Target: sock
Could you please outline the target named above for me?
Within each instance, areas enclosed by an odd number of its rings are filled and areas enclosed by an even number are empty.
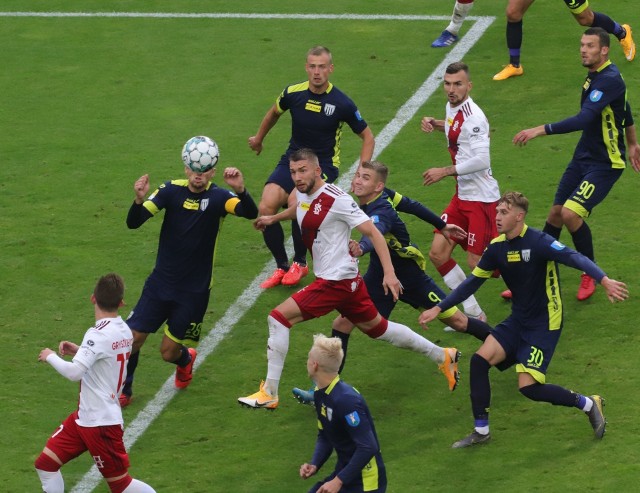
[[[625,30],[615,21],[605,14],[598,12],[594,12],[594,19],[591,27],[601,27],[609,33],[614,35],[619,39],[623,39],[626,35]]]
[[[341,363],[340,367],[338,371],[339,375],[341,373],[344,367],[347,355],[348,344],[350,336],[350,334],[345,333],[332,329],[331,337],[336,337],[340,339],[342,343],[343,355],[343,359]]]
[[[64,481],[60,470],[54,471],[55,472],[46,471],[39,469],[35,469],[38,475],[42,486],[42,491],[48,493],[64,493]]]
[[[557,240],[559,240],[562,231],[562,227],[557,227],[553,225],[546,221],[543,230],[544,233],[548,234],[553,237]]]
[[[480,320],[474,318],[468,317],[466,333],[472,336],[481,341],[483,341],[487,338],[489,334],[492,329],[487,323]]]
[[[124,384],[123,388],[122,393],[130,397],[132,394],[132,387],[134,378],[134,374],[137,367],[139,359],[140,351],[138,351],[131,354],[129,359],[127,363],[127,373]]]
[[[457,35],[461,27],[469,12],[473,6],[473,0],[459,0],[455,2],[455,3],[450,23],[446,29],[449,32],[455,35]]]
[[[303,241],[301,231],[297,220],[291,220],[291,233],[293,242],[294,250],[294,256],[293,260],[301,265],[306,265],[307,261],[306,260],[307,249]]]
[[[263,233],[263,238],[266,245],[270,251],[276,262],[277,267],[287,271],[289,268],[288,258],[284,244],[284,232],[280,223],[277,223],[266,227]]]
[[[191,356],[186,346],[183,345],[181,348],[181,355],[176,360],[171,363],[173,363],[182,368],[186,367],[191,361]]]
[[[510,60],[510,64],[516,67],[520,67],[520,53],[523,35],[523,20],[518,22],[507,22],[506,32],[507,44],[509,50]]]
[[[289,330],[291,325],[281,313],[273,309],[268,318],[269,335],[267,348],[268,368],[264,389],[272,396],[278,397],[278,388],[289,344]]]
[[[155,491],[152,487],[145,483],[136,479],[132,478],[129,484],[121,493],[155,493]]]
[[[560,386],[551,384],[542,384],[536,383],[531,385],[526,386],[519,389],[524,396],[534,401],[547,402],[555,405],[569,407],[575,407],[576,405],[577,398],[576,394]]]
[[[575,231],[571,233],[575,248],[578,252],[582,254],[594,262],[594,253],[592,237],[591,231],[587,223],[583,221],[583,224]]]
[[[491,390],[489,378],[489,371],[491,366],[486,360],[476,353],[471,357],[470,364],[470,394],[472,405],[472,410],[475,422],[476,431],[483,434],[489,433],[489,411],[491,396]]]
[[[458,264],[453,259],[449,259],[447,262],[438,268],[439,273],[443,276],[443,280],[448,287],[453,290],[463,282],[466,278],[464,272]],[[464,312],[473,317],[478,317],[482,312],[482,310],[473,294],[462,302]]]
[[[397,347],[405,349],[409,349],[416,352],[422,353],[433,361],[439,364],[443,363],[445,359],[445,349],[434,344],[430,341],[414,332],[408,327],[391,321],[387,321],[387,329],[380,335],[374,338],[377,340],[382,340],[388,342]]]

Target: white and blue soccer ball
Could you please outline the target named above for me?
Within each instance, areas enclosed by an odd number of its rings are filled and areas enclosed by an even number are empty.
[[[219,158],[219,150],[217,144],[211,138],[204,136],[195,136],[188,140],[183,147],[182,152],[182,159],[185,165],[195,172],[202,173],[207,171],[215,167]]]

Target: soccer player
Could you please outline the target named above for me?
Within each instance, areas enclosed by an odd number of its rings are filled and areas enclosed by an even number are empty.
[[[379,443],[372,417],[364,398],[354,388],[340,380],[338,372],[343,356],[341,341],[337,338],[328,338],[321,334],[314,336],[314,343],[308,355],[307,370],[309,377],[318,383],[319,390],[315,392],[315,404],[318,421],[318,434],[312,460],[300,466],[300,478],[307,479],[314,476],[330,457],[335,449],[337,461],[334,471],[327,477],[314,485],[309,492],[385,492],[387,484],[385,466],[382,459]]]
[[[444,293],[425,272],[426,261],[421,251],[412,242],[405,223],[399,218],[390,195],[400,195],[385,187],[389,171],[383,163],[376,161],[362,163],[356,172],[352,184],[352,190],[358,199],[360,207],[372,220],[374,224],[384,237],[389,249],[394,270],[403,288],[398,300],[417,308],[428,309],[445,297]],[[382,288],[383,271],[380,261],[368,237],[363,237],[360,241],[350,240],[350,253],[356,258],[370,252],[371,258],[367,271],[363,277],[368,292],[375,306],[383,317],[388,318],[397,303],[390,294],[385,294]],[[460,332],[466,332],[482,341],[485,340],[491,328],[483,321],[467,317],[454,306],[445,313],[441,313],[438,318],[445,324]],[[402,201],[409,200],[414,208],[421,207],[425,212],[429,222],[447,237],[451,235],[462,238],[466,236],[465,232],[456,225],[446,223],[438,216],[422,205],[403,196]],[[347,318],[338,315],[332,323],[332,336],[341,339],[344,356],[339,373],[341,373],[346,359],[349,338],[354,326]],[[313,389],[309,390],[294,387],[293,394],[301,403],[309,404],[313,403]],[[454,379],[449,385],[453,391],[457,383]]]
[[[470,391],[475,427],[471,434],[453,444],[454,449],[485,443],[489,440],[489,412],[491,393],[488,371],[495,365],[502,371],[516,364],[520,394],[532,400],[568,407],[576,407],[587,414],[596,438],[602,438],[606,423],[603,413],[603,399],[598,395],[586,396],[546,382],[547,369],[556,348],[563,326],[563,310],[558,263],[586,271],[604,287],[611,302],[621,301],[629,297],[625,283],[611,279],[591,260],[577,252],[566,247],[553,237],[527,226],[525,220],[528,209],[528,200],[519,192],[507,192],[501,197],[497,210],[497,225],[500,236],[492,241],[470,276],[463,283],[436,306],[422,313],[419,320],[424,325],[475,291],[498,269],[513,294],[511,315],[494,329],[470,361]]]
[[[510,63],[494,76],[492,80],[504,80],[511,77],[523,75],[524,71],[520,61],[520,56],[523,34],[523,18],[529,7],[533,4],[534,0],[509,0],[506,9],[507,24],[506,29],[506,39],[509,52]],[[631,27],[627,24],[620,25],[608,16],[599,12],[595,12],[590,8],[588,0],[563,0],[567,6],[577,22],[583,26],[599,27],[612,34],[618,39],[627,61],[632,61],[635,56],[635,44],[633,40]]]
[[[218,187],[211,182],[216,172],[215,163],[211,168],[200,173],[192,171],[186,164],[184,170],[186,178],[168,181],[162,184],[145,200],[149,187],[149,175],[143,175],[134,184],[135,198],[127,217],[127,226],[131,229],[138,228],[164,208],[165,213],[161,229],[155,268],[147,279],[140,298],[127,320],[134,334],[134,342],[128,366],[128,374],[121,398],[121,405],[130,404],[134,374],[139,358],[139,350],[150,333],[154,333],[166,322],[160,349],[162,359],[176,365],[175,386],[181,390],[191,383],[193,365],[198,352],[192,346],[199,342],[202,323],[209,301],[212,278],[213,258],[221,222],[229,214],[250,219],[257,218],[257,207],[245,187],[243,175],[239,169],[232,167],[224,168],[223,179],[234,192]]]
[[[282,206],[287,206],[287,198],[294,186],[289,170],[289,157],[292,152],[301,148],[312,149],[318,156],[325,181],[332,183],[338,178],[341,157],[340,148],[343,126],[345,122],[362,140],[360,161],[371,160],[375,144],[374,135],[352,100],[328,80],[334,69],[331,52],[324,46],[315,46],[308,51],[305,65],[308,81],[287,86],[278,97],[275,103],[267,112],[256,134],[249,138],[249,147],[259,155],[263,148],[263,142],[269,131],[276,125],[283,113],[289,110],[291,114],[291,136],[288,147],[265,184],[259,206],[260,215],[275,215]],[[281,284],[291,286],[298,284],[302,278],[308,274],[306,255],[307,251],[296,222],[292,220],[292,233],[294,249],[293,262],[290,266],[284,243],[284,232],[279,222],[264,228],[263,237],[276,262],[276,268],[272,275],[261,284],[261,288],[270,288]]]
[[[459,244],[467,253],[467,262],[470,268],[474,268],[487,245],[497,234],[495,223],[495,207],[500,196],[498,183],[493,176],[491,166],[489,124],[483,112],[469,95],[472,88],[468,66],[462,62],[454,62],[446,68],[444,78],[444,89],[448,99],[445,120],[438,120],[433,117],[423,117],[421,124],[422,131],[429,133],[438,130],[445,133],[452,162],[451,166],[430,168],[423,173],[424,185],[430,186],[449,176],[456,177],[456,191],[442,215],[445,222],[458,225],[469,233],[464,240],[447,238],[436,230],[429,254],[430,259],[450,289],[455,289],[466,277],[462,269],[451,256],[455,246]],[[463,309],[467,315],[487,320],[475,297],[463,301]]]
[[[112,493],[154,493],[154,489],[144,482],[132,478],[127,471],[130,464],[123,440],[123,418],[118,399],[126,372],[126,362],[130,355],[133,338],[131,330],[118,314],[118,309],[123,305],[124,283],[119,275],[111,273],[99,278],[91,297],[96,321],[95,325],[87,330],[80,345],[67,341],[60,341],[59,354],[73,356],[72,362],[62,359],[47,347],[39,353],[39,361],[48,362],[59,374],[72,381],[81,381],[78,409],[71,413],[48,440],[42,452],[34,463],[44,491],[48,493],[64,493],[64,482],[60,469],[63,465],[86,451],[91,454],[98,469],[105,479]]]
[[[608,58],[610,37],[602,28],[588,28],[582,36],[580,52],[583,66],[588,69],[587,77],[582,87],[581,108],[578,114],[560,121],[520,131],[512,140],[515,145],[523,146],[533,139],[540,136],[582,131],[581,137],[575,149],[573,156],[560,181],[543,231],[558,239],[564,225],[569,230],[576,250],[594,261],[594,249],[591,231],[585,220],[599,203],[603,201],[623,172],[628,155],[634,171],[640,171],[640,147],[637,140],[633,117],[627,98],[626,86],[618,69]],[[595,280],[583,272],[577,300],[585,300],[595,292]]]
[[[278,388],[289,344],[289,331],[294,324],[324,315],[335,310],[347,318],[371,338],[389,342],[395,346],[420,352],[439,365],[448,382],[457,381],[457,363],[460,352],[454,348],[442,348],[421,337],[406,326],[389,321],[380,315],[370,298],[363,280],[358,271],[357,260],[350,254],[349,241],[351,230],[355,229],[369,238],[380,260],[384,274],[382,280],[383,290],[397,300],[403,288],[395,274],[385,239],[369,218],[343,190],[324,181],[318,159],[313,150],[301,149],[290,155],[291,175],[296,187],[296,205],[273,216],[262,216],[255,221],[257,229],[277,221],[297,217],[307,247],[311,250],[314,263],[315,281],[279,304],[268,316],[269,336],[267,343],[268,368],[266,381],[261,384],[258,392],[238,399],[239,403],[248,407],[274,409],[278,406]]]
[[[473,6],[473,0],[456,0],[450,22],[447,27],[431,45],[431,47],[438,48],[449,47],[459,40],[458,33],[463,23]]]

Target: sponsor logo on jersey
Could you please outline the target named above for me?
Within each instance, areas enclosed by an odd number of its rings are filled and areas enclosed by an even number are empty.
[[[474,127],[472,131],[473,131],[474,134],[476,134],[480,132],[480,128],[478,127]]]
[[[595,89],[590,93],[589,98],[592,102],[597,102],[602,98],[603,94],[603,92],[596,89]]]
[[[189,198],[185,200],[183,204],[183,208],[189,210],[195,210],[197,211],[199,209],[200,205],[198,200],[190,199]]]
[[[345,416],[348,425],[353,427],[357,427],[360,423],[360,418],[357,411],[355,411]]]
[[[204,198],[206,199],[201,200],[200,205],[200,210],[204,211],[207,209],[209,202],[209,198]]]
[[[310,206],[310,204],[306,202],[301,202],[299,205],[299,207],[303,210],[309,210]]]
[[[94,341],[90,340],[88,340],[87,342],[87,346],[88,345],[92,347],[95,345]]]
[[[521,260],[521,256],[520,251],[511,251],[507,252],[507,261],[510,262],[520,262]]]
[[[334,114],[336,108],[335,105],[331,104],[325,104],[324,107],[324,112],[326,116],[330,116]]]
[[[320,113],[322,109],[322,107],[320,103],[313,101],[308,101],[305,106],[305,110],[313,112]]]
[[[560,242],[556,240],[551,245],[552,248],[556,250],[563,250],[565,247],[565,245]]]
[[[530,258],[531,250],[529,249],[523,249],[522,252],[522,258],[525,262],[529,262]]]

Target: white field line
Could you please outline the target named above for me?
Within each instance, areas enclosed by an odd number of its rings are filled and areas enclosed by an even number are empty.
[[[395,116],[376,137],[375,158],[392,142],[400,131],[414,116],[418,110],[441,85],[441,79],[447,65],[461,59],[479,39],[493,22],[496,17],[469,17],[475,21],[464,37],[449,50],[441,62],[418,89],[397,112]],[[201,341],[198,348],[198,357],[194,365],[194,373],[235,325],[254,304],[262,292],[258,285],[275,267],[274,261],[268,261],[262,271],[234,302],[206,336]],[[129,450],[168,404],[178,391],[174,388],[174,378],[172,374],[166,381],[154,397],[126,428],[124,437],[125,447]],[[280,19],[300,18],[300,15],[260,14],[164,14],[98,13],[89,14],[79,13],[47,13],[46,16],[75,17],[195,17],[230,18],[232,17]],[[90,493],[103,478],[94,465],[73,488],[70,493]],[[400,20],[448,20],[450,17],[436,16],[360,16],[354,15],[347,18],[359,20],[379,19]],[[348,188],[353,174],[358,165],[358,160],[352,164],[347,173],[342,174],[337,184],[343,188]],[[342,19],[347,17],[342,15],[310,15],[304,17]],[[9,13],[15,16],[45,16],[45,13]],[[0,12],[0,17],[9,14]],[[291,249],[290,241],[287,248]]]

